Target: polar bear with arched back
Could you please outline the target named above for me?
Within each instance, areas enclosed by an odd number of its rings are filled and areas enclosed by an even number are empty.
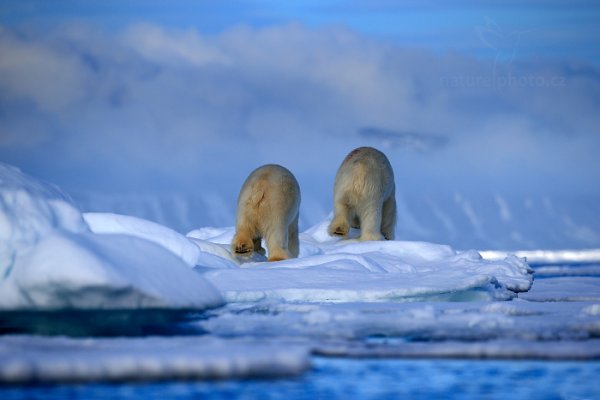
[[[348,154],[337,171],[334,187],[334,217],[328,228],[329,235],[336,235],[347,238],[350,226],[361,229],[360,240],[393,240],[395,235],[396,213],[395,184],[393,171],[390,163],[384,153],[372,147],[359,147]]]
[[[268,251],[268,261],[277,261],[297,257],[299,253],[298,222],[300,199],[300,189],[297,181],[292,173],[287,169],[279,165],[269,164],[258,168],[251,173],[243,184],[238,198],[237,209],[236,232],[231,244],[232,252],[238,256],[251,257],[254,251],[265,256],[265,251],[260,244],[263,237]]]

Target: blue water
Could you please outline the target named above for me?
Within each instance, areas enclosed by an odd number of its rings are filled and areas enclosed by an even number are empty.
[[[170,382],[139,384],[96,384],[20,387],[0,387],[0,400],[27,399],[125,399],[291,399],[397,399],[401,398],[420,399],[563,399],[567,400],[600,399],[600,362],[573,362],[462,360],[410,360],[314,358],[312,370],[300,377],[288,379],[198,382]]]

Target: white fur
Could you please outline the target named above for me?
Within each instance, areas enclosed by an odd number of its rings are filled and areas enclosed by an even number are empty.
[[[300,188],[293,174],[285,168],[279,165],[269,164],[258,168],[251,173],[244,183],[239,195],[237,213],[236,232],[231,245],[232,253],[250,257],[254,251],[265,256],[265,251],[261,245],[261,240],[264,236],[270,261],[274,261],[297,257],[299,252],[298,222],[300,199]]]
[[[334,189],[334,217],[328,229],[329,235],[337,235],[347,238],[350,226],[361,229],[360,240],[380,240],[384,239],[393,240],[395,235],[396,212],[395,185],[393,171],[388,159],[382,152],[370,147],[360,147],[349,153],[342,163],[336,174]]]

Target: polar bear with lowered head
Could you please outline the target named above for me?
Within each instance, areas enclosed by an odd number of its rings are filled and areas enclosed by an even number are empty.
[[[268,253],[268,261],[277,261],[297,257],[299,253],[298,222],[300,199],[300,189],[297,181],[292,173],[281,165],[269,164],[258,168],[251,173],[243,184],[238,198],[237,209],[236,232],[231,245],[232,252],[238,256],[251,258],[254,251],[265,256],[265,251],[261,245],[261,240],[264,236]]]
[[[334,187],[334,217],[328,228],[329,235],[337,235],[347,238],[350,226],[361,229],[360,240],[393,240],[396,221],[395,183],[392,167],[386,156],[379,150],[369,147],[359,147],[348,154],[337,171]]]

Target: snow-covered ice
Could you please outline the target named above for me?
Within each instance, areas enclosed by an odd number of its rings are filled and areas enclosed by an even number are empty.
[[[546,358],[565,358],[567,344],[579,358],[600,358],[597,338],[600,331],[600,321],[598,317],[599,302],[558,302],[546,303],[515,300],[511,302],[449,302],[373,303],[322,303],[318,304],[269,302],[250,304],[238,303],[213,311],[214,317],[197,322],[203,330],[219,336],[284,337],[310,338],[318,352],[336,351],[338,355],[360,350],[364,357],[373,349],[373,356],[384,356],[387,350],[390,356],[400,356],[399,344],[406,353],[418,344],[455,342],[478,343],[483,358],[486,344],[501,341],[512,344],[504,353],[494,344],[493,352],[498,357],[516,357],[518,346],[520,356],[540,357],[539,352],[544,348]],[[537,343],[564,343],[560,350],[557,346],[536,347],[534,354],[531,346]],[[463,354],[472,357],[477,353]],[[436,355],[432,349],[430,356]]]
[[[91,232],[79,211],[64,193],[56,187],[25,175],[15,168],[0,163],[0,234],[2,238],[0,250],[0,309],[9,310],[168,308],[203,309],[220,305],[223,301],[217,290],[174,253],[190,258],[184,250],[173,251],[176,235],[170,235],[168,228],[155,228],[145,236],[162,237],[162,245],[144,238],[142,234],[96,234]],[[92,225],[99,230],[108,230],[117,217],[104,216],[95,219]],[[152,224],[123,218],[118,221],[127,221],[129,230],[141,231]],[[170,250],[164,247],[164,242],[172,245]]]
[[[232,256],[229,248],[234,227],[202,227],[183,235],[163,225],[131,216],[106,213],[81,213],[62,190],[27,176],[12,167],[0,164],[0,274],[0,309],[4,318],[21,311],[176,309],[205,311],[187,325],[194,336],[82,339],[20,335],[0,336],[0,380],[7,382],[235,378],[254,376],[275,376],[301,373],[309,367],[310,354],[350,357],[422,357],[588,359],[600,359],[600,271],[595,263],[599,251],[514,253],[454,249],[446,245],[425,242],[340,240],[326,234],[327,218],[301,234],[299,258],[268,263],[260,256],[244,260]],[[525,258],[534,261],[532,269]]]
[[[88,232],[88,228],[79,212],[68,196],[55,186],[29,177],[16,168],[6,164],[0,163],[0,276],[5,278],[9,275],[18,255],[26,252],[34,246],[46,235],[56,230],[78,233]]]
[[[333,345],[316,350],[316,354],[329,356],[371,358],[454,358],[477,359],[505,359],[576,360],[592,360],[600,358],[600,339],[594,339],[586,342],[565,340],[540,342],[509,340],[471,341],[415,342],[395,342],[391,345],[386,344],[352,345],[339,346]]]
[[[129,235],[103,235],[57,232],[45,236],[31,251],[17,257],[9,275],[4,278],[0,284],[1,291],[0,308],[30,310],[161,308],[181,308],[200,309],[221,305],[221,296],[211,284],[167,250],[153,243]]]
[[[228,302],[253,301],[268,299],[311,302],[388,301],[411,301],[429,299],[461,301],[495,299],[510,299],[518,292],[528,290],[532,282],[531,271],[523,259],[510,255],[500,260],[485,260],[476,251],[458,252],[448,246],[422,242],[383,241],[363,242],[331,238],[326,234],[326,221],[300,235],[300,258],[273,263],[251,262],[241,264],[239,268],[231,267],[234,260],[224,247],[224,242],[233,236],[233,228],[197,230],[189,234],[203,250],[225,258],[229,268],[220,268],[207,271],[204,276],[221,291]]]
[[[157,223],[136,217],[111,213],[84,213],[83,217],[92,232],[99,234],[122,234],[134,236],[153,242],[169,250],[190,266],[196,265],[200,251],[190,240],[173,230]]]
[[[22,335],[0,337],[0,383],[63,382],[96,381],[135,381],[152,380],[281,377],[295,375],[308,369],[310,365],[307,348],[296,344],[274,341],[234,339],[226,340],[208,337],[156,337],[121,339],[94,338],[76,339],[60,337],[48,338]]]
[[[525,250],[517,251],[510,253],[521,257],[526,258],[529,264],[543,264],[578,263],[600,263],[600,249],[581,249],[579,250]],[[492,250],[486,250],[480,252],[484,258],[495,259],[504,258],[508,253],[504,251]]]
[[[198,322],[203,329],[219,334],[233,333],[240,335],[272,336],[282,334],[293,336],[305,335],[338,338],[360,339],[373,336],[407,338],[414,340],[440,340],[453,339],[460,340],[512,338],[528,339],[555,339],[566,338],[577,339],[593,337],[598,333],[597,316],[593,312],[593,302],[547,304],[523,301],[507,302],[434,302],[386,303],[302,304],[272,302],[249,304],[237,303],[213,312],[219,317]]]
[[[600,302],[600,275],[588,277],[584,276],[556,277],[551,279],[542,279],[538,280],[530,292],[521,294],[521,298],[531,301],[584,301],[593,301]]]

